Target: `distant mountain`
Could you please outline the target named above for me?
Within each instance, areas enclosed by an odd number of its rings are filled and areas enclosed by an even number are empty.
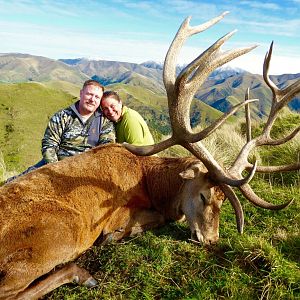
[[[254,113],[253,117],[257,119],[262,117],[268,113],[271,105],[271,91],[262,80],[262,76],[252,74],[248,72],[234,75],[222,79],[218,79],[211,77],[206,81],[198,92],[195,97],[209,105],[221,111],[226,112],[234,105],[240,102],[244,99],[247,88],[250,87],[250,98],[259,98],[259,102],[251,104]],[[241,109],[236,115],[244,114]]]
[[[252,74],[244,70],[239,68],[235,68],[228,66],[222,66],[213,71],[209,76],[209,78],[212,78],[216,80],[222,80],[233,76],[250,74]]]
[[[154,61],[148,61],[141,63],[142,66],[152,69],[154,69],[162,71],[163,69],[163,63],[159,63]]]
[[[0,82],[19,82],[34,81],[47,83],[48,86],[52,87],[59,86],[62,90],[67,91],[74,95],[77,93],[83,81],[88,78],[92,78],[97,80],[109,88],[110,85],[122,84],[150,91],[150,95],[158,95],[166,98],[166,92],[163,84],[162,77],[163,67],[162,63],[152,61],[148,61],[141,64],[115,61],[97,60],[91,60],[84,58],[52,60],[53,59],[25,54],[2,54],[0,57]],[[262,117],[269,111],[272,97],[270,89],[265,83],[261,75],[253,74],[241,69],[226,66],[217,69],[212,72],[196,94],[196,99],[219,111],[224,112],[228,111],[232,106],[244,99],[245,92],[248,87],[250,88],[250,97],[259,99],[259,102],[251,105],[253,109],[253,116],[256,120]],[[283,75],[269,76],[280,88],[290,84],[300,78],[300,74],[284,74]],[[291,109],[300,112],[300,96],[297,96],[289,105]],[[179,73],[185,66],[177,66],[177,73]],[[243,115],[242,110],[236,115]],[[152,101],[150,97],[147,106]]]
[[[41,82],[53,80],[64,81],[76,84],[81,84],[84,80],[89,79],[87,75],[57,60],[50,59],[45,57],[29,55],[27,54],[11,53],[9,54],[4,54],[0,55],[0,82],[21,82],[34,81]]]
[[[60,61],[78,68],[82,72],[86,74],[90,77],[94,78],[98,80],[105,85],[117,83],[121,83],[130,84],[138,86],[142,86],[147,89],[149,89],[156,93],[165,93],[164,87],[162,83],[162,70],[158,69],[150,68],[140,64],[131,63],[114,61],[94,60],[81,59],[75,60],[61,59]]]

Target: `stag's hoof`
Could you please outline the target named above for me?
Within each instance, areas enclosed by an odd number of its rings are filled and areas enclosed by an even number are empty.
[[[89,288],[94,287],[99,283],[92,277],[88,278],[83,284],[85,286]]]

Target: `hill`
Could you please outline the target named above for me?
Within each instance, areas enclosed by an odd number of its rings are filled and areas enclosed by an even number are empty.
[[[156,130],[165,135],[171,134],[169,116],[167,105],[167,99],[165,95],[158,95],[149,90],[143,88],[143,87],[128,85],[121,83],[109,85],[105,88],[115,90],[116,90],[120,95],[126,105],[140,112],[151,128]],[[206,104],[195,99],[192,103],[191,110],[191,125],[194,127],[200,124],[206,124],[211,122],[222,115],[222,113]],[[234,117],[229,120],[234,121]]]
[[[93,78],[108,86],[115,84],[121,84],[136,87],[159,97],[166,95],[162,80],[162,64],[156,63],[151,61],[139,64],[125,62],[98,60],[89,60],[85,58],[53,60],[48,58],[23,54],[2,54],[0,57],[0,81],[5,82],[24,82],[33,81],[42,82],[46,84],[50,87],[58,88],[71,94],[76,95],[83,81],[88,78]],[[253,110],[253,118],[258,119],[263,118],[269,110],[272,97],[271,92],[265,83],[261,75],[253,74],[240,69],[225,66],[212,72],[208,78],[200,88],[196,96],[199,102],[204,102],[207,106],[200,104],[202,109],[206,109],[210,105],[213,108],[222,112],[226,112],[235,104],[243,100],[245,91],[249,87],[251,97],[260,99],[258,103],[252,104]],[[283,87],[295,81],[300,78],[300,74],[284,74],[270,77],[279,87]],[[298,95],[289,105],[290,109],[300,112],[300,97]],[[200,120],[200,116],[196,114],[192,116],[194,125]],[[184,66],[177,66],[177,72],[180,72]],[[241,116],[243,112],[239,112],[235,115]],[[150,103],[146,104],[150,106],[154,106]]]
[[[41,157],[41,142],[48,120],[52,115],[56,111],[67,106],[75,100],[73,96],[62,91],[49,88],[39,83],[19,83],[17,84],[0,84],[0,149],[4,157],[7,169],[16,169],[20,172],[38,161]]]
[[[0,84],[0,150],[2,151],[8,170],[16,168],[19,172],[38,161],[41,157],[40,146],[41,148],[41,142],[48,120],[54,112],[65,107],[74,102],[78,98],[74,96],[79,94],[79,87],[75,85],[61,81],[50,81],[52,82],[40,83],[30,82],[26,83]],[[164,135],[170,134],[170,125],[168,113],[166,96],[155,94],[151,91],[138,86],[127,85],[122,83],[112,84],[106,88],[118,91],[124,101],[124,103],[140,112],[147,122],[156,140],[161,140]],[[222,114],[219,110],[214,109],[202,102],[194,101],[192,105],[191,112],[193,127],[201,123],[203,124],[211,122]],[[234,121],[234,116],[230,121]]]
[[[10,54],[4,54],[0,55],[0,82],[22,82],[35,81],[42,82],[54,80],[70,82],[71,83],[80,85],[84,80],[88,79],[88,75],[84,74],[79,70],[69,66],[57,60],[55,60],[44,57],[25,54],[12,53]]]
[[[146,65],[132,63],[113,61],[79,59],[73,60],[65,59],[59,60],[74,67],[76,67],[82,72],[92,78],[96,79],[104,85],[116,83],[120,83],[129,84],[142,87],[150,90],[158,94],[165,93],[164,87],[162,83],[162,70],[150,67]]]

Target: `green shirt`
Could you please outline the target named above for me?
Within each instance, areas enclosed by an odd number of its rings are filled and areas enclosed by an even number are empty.
[[[125,106],[123,106],[121,119],[115,124],[116,130],[116,139],[119,144],[125,142],[136,145],[149,145],[154,144],[153,138],[145,121],[141,115],[136,111]]]

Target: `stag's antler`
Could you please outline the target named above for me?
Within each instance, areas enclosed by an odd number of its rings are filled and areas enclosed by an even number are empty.
[[[270,134],[272,127],[280,112],[300,91],[300,80],[297,81],[283,89],[279,89],[270,79],[268,73],[273,47],[273,42],[272,42],[264,60],[263,76],[265,81],[272,91],[273,95],[271,109],[268,118],[260,135],[253,139],[251,136],[251,122],[248,113],[250,109],[246,107],[247,142],[242,149],[228,172],[237,178],[241,177],[242,172],[245,170],[253,169],[253,167],[248,161],[249,154],[254,148],[265,145],[280,145],[289,141],[297,135],[300,130],[300,126],[294,129],[289,135],[277,140],[272,139]],[[275,206],[263,200],[256,195],[248,184],[239,187],[243,195],[254,204],[264,208],[273,209],[280,209],[286,207],[291,201],[281,205]],[[273,172],[299,170],[300,168],[300,162],[294,164],[279,166],[261,166],[257,167],[257,172]],[[249,88],[245,97],[246,101],[249,97]]]
[[[237,57],[242,55],[254,49],[256,45],[249,47],[235,49],[223,52],[220,48],[236,31],[230,32],[216,42],[182,70],[176,79],[176,65],[179,52],[187,38],[192,35],[203,31],[220,21],[228,12],[225,12],[219,16],[200,26],[190,27],[190,17],[184,21],[177,33],[170,47],[165,59],[163,77],[168,99],[169,112],[172,130],[172,136],[168,139],[154,145],[146,146],[136,146],[125,144],[126,148],[137,155],[152,155],[176,144],[180,144],[201,160],[208,170],[210,178],[219,185],[234,207],[239,231],[243,231],[243,212],[239,201],[231,187],[238,187],[246,198],[256,205],[270,209],[280,209],[287,206],[290,202],[280,205],[273,205],[259,198],[252,190],[248,184],[256,171],[256,164],[250,164],[247,159],[251,151],[256,147],[264,145],[276,145],[284,143],[292,138],[299,132],[300,128],[295,129],[290,135],[280,140],[275,141],[270,138],[270,132],[278,113],[300,90],[300,81],[282,90],[278,89],[275,84],[271,82],[267,74],[272,50],[272,44],[264,64],[264,78],[273,93],[273,102],[270,114],[264,129],[262,135],[254,139],[251,138],[251,124],[249,114],[247,112],[247,142],[240,152],[232,167],[225,171],[217,162],[200,141],[209,135],[223,124],[225,120],[244,105],[249,112],[249,104],[258,99],[249,99],[249,90],[244,101],[235,106],[228,112],[202,131],[194,133],[190,125],[190,106],[196,92],[212,71]],[[295,165],[278,167],[278,170],[291,169],[300,169],[300,163]],[[241,173],[245,170],[249,170],[248,176],[243,178]],[[275,167],[268,167],[267,171],[273,171]],[[262,166],[258,170],[265,170]]]

